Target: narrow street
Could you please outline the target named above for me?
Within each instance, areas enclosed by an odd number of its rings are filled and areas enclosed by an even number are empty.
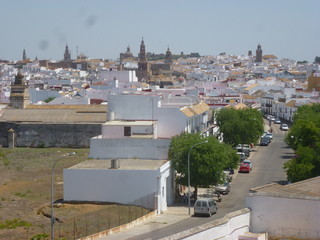
[[[292,157],[293,151],[286,144],[283,140],[286,133],[279,129],[279,124],[272,124],[273,134],[273,141],[267,146],[255,146],[249,158],[253,163],[253,169],[249,174],[245,173],[235,173],[235,177],[231,184],[231,191],[228,195],[224,195],[222,201],[218,203],[218,212],[210,218],[202,217],[196,217],[192,216],[186,219],[164,228],[134,237],[129,239],[135,240],[142,239],[156,239],[163,238],[196,226],[221,218],[226,214],[246,207],[246,197],[250,189],[256,187],[275,182],[280,183],[286,183],[286,174],[283,168],[284,163]]]

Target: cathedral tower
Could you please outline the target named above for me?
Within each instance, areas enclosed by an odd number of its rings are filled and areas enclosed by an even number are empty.
[[[140,82],[144,82],[148,80],[148,62],[147,62],[145,46],[143,38],[142,39],[140,46],[140,49],[138,65],[137,75],[139,83]]]
[[[66,44],[64,55],[64,61],[69,62],[71,61],[71,56],[70,52],[68,48],[68,45]]]
[[[256,57],[255,62],[260,63],[262,62],[262,51],[260,43],[259,43],[257,47],[256,53]]]
[[[166,52],[165,59],[164,63],[166,64],[170,64],[171,66],[172,62],[172,54],[169,48],[169,46]]]
[[[23,55],[22,60],[25,61],[27,60],[25,48],[23,51]]]

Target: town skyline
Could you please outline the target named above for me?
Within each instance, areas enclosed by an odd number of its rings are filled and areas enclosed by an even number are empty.
[[[223,52],[230,55],[247,55],[248,51],[255,52],[256,47],[260,42],[265,54],[276,55],[279,59],[287,58],[299,61],[306,60],[313,63],[315,57],[320,55],[317,41],[320,37],[320,31],[317,22],[317,11],[320,7],[320,1],[312,0],[307,2],[296,0],[271,1],[265,2],[231,0],[226,2],[204,0],[200,1],[169,1],[153,2],[144,0],[130,1],[105,1],[95,0],[90,2],[82,0],[78,1],[65,1],[45,2],[37,0],[30,1],[6,0],[0,0],[2,7],[0,11],[0,24],[2,31],[0,50],[0,59],[9,60],[21,60],[24,48],[29,59],[50,59],[59,60],[63,58],[64,47],[68,44],[72,58],[76,58],[77,53],[82,53],[92,58],[115,59],[130,46],[133,55],[138,56],[140,40],[144,38],[147,52],[162,53],[169,47],[173,54],[197,52],[201,55],[217,55]]]

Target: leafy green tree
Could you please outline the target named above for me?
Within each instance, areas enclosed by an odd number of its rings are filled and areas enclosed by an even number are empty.
[[[262,134],[264,130],[263,120],[261,112],[255,109],[249,108],[239,109],[239,110],[232,108],[224,108],[217,112],[216,113],[216,120],[219,127],[220,131],[223,135],[224,142],[234,146],[238,144],[248,143],[248,144],[257,142]]]
[[[197,134],[182,133],[184,134],[173,137],[171,143],[169,151],[169,160],[171,160],[173,169],[175,169],[181,176],[177,179],[177,183],[187,186],[188,184],[188,155],[190,150],[190,185],[195,188],[195,196],[197,196],[198,188],[199,186],[208,187],[221,182],[224,176],[223,170],[228,167],[235,168],[237,167],[239,161],[239,157],[231,146],[221,143],[213,136],[207,137],[203,137]],[[206,144],[201,142],[208,141]],[[195,145],[199,143],[203,144]]]
[[[292,182],[300,181],[306,179],[317,176],[319,176],[320,172],[320,104],[316,104],[309,106],[305,105],[298,108],[293,120],[293,124],[290,129],[285,139],[286,143],[295,151],[295,157],[284,164],[284,169],[286,169],[288,180]]]

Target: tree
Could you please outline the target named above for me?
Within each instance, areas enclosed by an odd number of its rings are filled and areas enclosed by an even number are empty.
[[[293,120],[293,124],[290,129],[285,139],[286,143],[295,151],[295,157],[284,164],[284,168],[286,171],[288,180],[292,182],[300,181],[306,179],[317,176],[319,176],[320,172],[320,104],[315,104],[311,106],[304,105],[298,108]]]
[[[195,196],[197,196],[197,190],[199,186],[208,187],[221,182],[224,176],[223,170],[229,167],[236,168],[239,161],[239,157],[233,149],[228,145],[219,142],[215,137],[211,136],[205,138],[197,134],[182,133],[181,135],[173,137],[171,143],[169,151],[169,160],[171,160],[173,169],[175,169],[180,176],[177,180],[177,183],[187,186],[188,184],[188,154],[190,150],[190,184],[195,188]],[[207,140],[209,142],[201,144],[194,147],[191,151],[191,147],[198,143],[203,142]]]
[[[316,56],[315,59],[315,63],[316,63],[320,64],[320,57],[318,56]]]
[[[232,108],[225,108],[220,110],[220,111],[216,113],[216,120],[219,127],[220,131],[223,135],[224,142],[234,146],[238,144],[249,143],[255,143],[258,141],[264,130],[263,119],[260,111],[250,108],[239,109],[239,110]]]
[[[45,100],[44,101],[44,102],[48,103],[55,99],[55,97],[50,97]]]

